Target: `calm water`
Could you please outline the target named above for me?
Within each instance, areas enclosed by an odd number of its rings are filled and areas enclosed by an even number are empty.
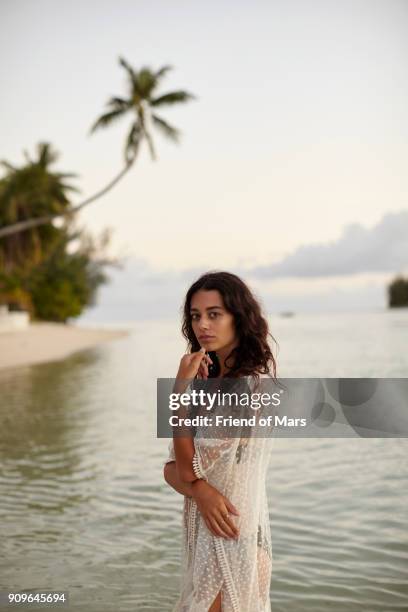
[[[173,377],[184,349],[176,322],[135,324],[130,336],[75,355],[63,361],[0,372],[0,589],[32,589],[69,590],[71,610],[81,612],[170,611],[177,596],[181,540],[181,498],[162,481],[162,463],[167,454],[168,441],[155,439],[155,409],[156,376]],[[348,439],[276,439],[268,482],[273,548],[273,570],[271,596],[273,612],[368,612],[408,611],[408,439]],[[280,345],[279,376],[408,376],[408,310],[394,312],[271,318],[272,330]]]

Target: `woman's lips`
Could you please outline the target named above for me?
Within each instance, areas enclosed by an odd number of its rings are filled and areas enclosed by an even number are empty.
[[[204,336],[200,336],[199,339],[200,340],[206,341],[215,339],[215,337],[213,336],[202,335]]]

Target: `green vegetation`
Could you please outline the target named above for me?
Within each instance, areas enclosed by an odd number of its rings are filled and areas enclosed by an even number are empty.
[[[0,303],[9,304],[10,309],[27,309],[33,318],[64,322],[70,317],[79,316],[84,307],[93,303],[98,286],[107,280],[102,268],[107,264],[118,265],[116,261],[101,257],[109,242],[109,233],[104,232],[98,243],[83,231],[75,230],[73,215],[65,214],[63,223],[59,226],[49,223],[7,236],[0,240]],[[47,142],[38,145],[37,158],[31,160],[26,153],[26,162],[20,169],[6,162],[1,162],[6,172],[0,183],[0,224],[5,224],[29,217],[41,216],[46,213],[63,210],[68,213],[70,209],[68,192],[77,190],[66,181],[74,174],[52,172],[51,167],[58,159],[58,155]]]
[[[111,97],[107,104],[107,110],[93,124],[91,132],[107,127],[124,117],[131,116],[132,122],[125,140],[124,153],[125,164],[119,174],[94,195],[75,205],[70,201],[70,193],[78,190],[68,181],[77,175],[54,172],[51,167],[59,157],[49,143],[39,143],[36,159],[31,159],[25,152],[26,162],[21,168],[4,161],[0,163],[6,172],[0,180],[0,304],[8,304],[10,309],[24,309],[29,311],[32,318],[65,322],[68,318],[79,316],[85,307],[94,303],[98,287],[108,280],[104,270],[107,265],[119,266],[118,262],[107,257],[104,252],[109,243],[110,232],[106,229],[98,240],[75,227],[75,215],[80,209],[104,195],[118,183],[134,164],[142,143],[146,142],[152,160],[157,159],[151,130],[156,129],[169,139],[177,143],[180,133],[156,112],[162,107],[190,101],[194,96],[185,91],[179,90],[157,95],[157,89],[171,68],[165,65],[156,72],[146,67],[136,71],[122,58],[118,58],[127,75],[127,97]]]
[[[401,276],[399,276],[392,281],[388,287],[388,303],[389,307],[399,307],[408,306],[408,278],[406,279]]]

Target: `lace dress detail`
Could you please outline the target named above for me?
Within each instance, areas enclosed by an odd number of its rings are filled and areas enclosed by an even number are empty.
[[[192,498],[184,497],[182,524],[183,531],[181,587],[180,596],[172,612],[207,612],[221,590],[222,612],[271,612],[269,594],[272,570],[272,547],[266,491],[266,475],[270,460],[273,438],[251,437],[250,430],[244,438],[208,438],[197,435],[194,439],[195,454],[193,461],[193,469],[197,477],[204,478],[230,500],[239,512],[239,516],[231,515],[239,530],[239,538],[235,540],[215,536],[209,531]],[[175,461],[174,445],[172,440],[169,445],[169,456],[165,462]]]

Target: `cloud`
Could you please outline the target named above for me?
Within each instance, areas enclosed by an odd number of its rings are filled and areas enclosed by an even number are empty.
[[[385,307],[387,278],[408,268],[408,210],[397,213],[387,214],[373,229],[367,229],[358,224],[348,225],[339,240],[325,245],[303,245],[278,263],[246,269],[236,266],[227,269],[237,274],[256,288],[266,307],[270,312],[288,309],[303,311],[381,308]],[[90,309],[80,318],[84,321],[126,321],[169,318],[180,318],[182,305],[187,289],[200,275],[210,269],[191,268],[179,270],[155,269],[144,259],[128,258],[122,270],[112,270],[109,274],[111,282],[100,289],[96,306]]]
[[[245,272],[252,276],[260,278],[293,277],[316,277],[346,275],[370,272],[401,272],[408,267],[408,211],[386,214],[379,223],[370,230],[358,224],[353,224],[346,226],[341,237],[333,243],[304,245],[300,247],[279,262],[270,265],[258,266]]]

